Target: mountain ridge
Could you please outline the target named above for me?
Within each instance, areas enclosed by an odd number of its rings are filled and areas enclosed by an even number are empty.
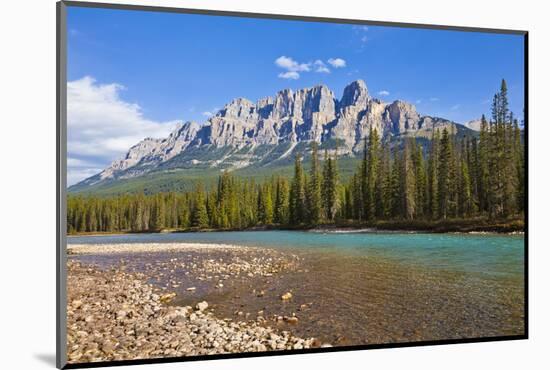
[[[260,163],[272,164],[289,157],[296,152],[307,150],[308,144],[314,141],[329,149],[337,147],[340,155],[354,156],[363,149],[363,139],[375,128],[385,140],[407,136],[430,137],[434,129],[448,128],[453,133],[474,133],[471,129],[447,119],[419,114],[413,104],[400,100],[389,103],[370,96],[364,80],[356,80],[346,86],[340,99],[335,98],[334,93],[324,84],[298,90],[284,89],[271,96],[259,99],[256,103],[242,97],[233,99],[202,125],[194,121],[179,123],[166,139],[146,138],[130,148],[123,158],[113,161],[111,165],[99,173],[72,186],[68,190],[83,189],[108,181],[138,177],[155,171],[199,167],[227,169],[237,169]]]

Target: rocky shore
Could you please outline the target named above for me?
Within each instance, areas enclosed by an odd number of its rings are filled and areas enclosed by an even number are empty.
[[[120,266],[104,269],[68,259],[67,349],[69,362],[73,363],[167,357],[298,349],[303,349],[320,346],[320,342],[312,338],[302,338],[295,336],[289,331],[270,327],[267,320],[259,313],[255,320],[245,320],[249,317],[225,318],[216,317],[210,304],[197,298],[193,305],[174,305],[176,294],[170,286],[150,285],[148,273],[127,271],[123,261]],[[127,253],[131,247],[134,252],[168,251],[191,252],[232,251],[233,255],[225,260],[202,259],[200,265],[192,260],[186,265],[173,258],[169,262],[172,266],[164,267],[168,276],[171,268],[188,268],[198,280],[216,280],[212,283],[223,287],[223,282],[243,276],[247,278],[253,276],[268,277],[281,271],[293,267],[294,259],[286,260],[269,254],[264,258],[242,255],[251,249],[235,246],[179,244],[153,244],[133,245],[122,244],[105,246],[91,245],[69,246],[69,254],[78,255],[89,253]],[[273,320],[296,324],[297,317],[280,316]],[[190,286],[184,289],[193,293],[194,289]],[[289,294],[278,299],[284,300],[289,298]],[[175,286],[179,286],[178,281],[171,281]],[[240,257],[234,253],[241,249]]]
[[[247,250],[247,248],[240,246],[225,244],[191,243],[121,243],[117,244],[69,244],[67,247],[67,252],[69,255],[90,254],[94,254],[98,253],[102,254],[125,253],[162,252],[177,251],[197,251],[201,252],[208,251],[238,251],[242,252]]]

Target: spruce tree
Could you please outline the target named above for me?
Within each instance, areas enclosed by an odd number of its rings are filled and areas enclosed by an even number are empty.
[[[391,217],[395,219],[404,218],[404,213],[403,184],[404,186],[403,177],[404,173],[402,163],[403,162],[400,154],[398,150],[396,149],[393,154],[393,158],[391,174]]]
[[[300,155],[295,156],[294,177],[292,181],[289,203],[290,213],[289,217],[291,224],[298,225],[304,222],[305,202],[304,182],[304,178]]]
[[[370,221],[374,220],[376,213],[376,196],[378,180],[378,174],[380,163],[380,143],[378,134],[376,129],[371,128],[369,134],[369,144],[365,167],[367,168],[366,173],[366,181],[365,185],[366,189],[365,193],[365,219]]]
[[[321,179],[319,164],[317,142],[312,143],[311,166],[309,180],[307,191],[308,209],[307,208],[308,219],[308,223],[312,225],[320,224],[322,213]]]
[[[365,136],[363,146],[363,158],[360,167],[360,174],[359,178],[360,184],[360,194],[361,196],[359,200],[361,205],[358,219],[365,220],[367,212],[367,199],[368,195],[367,194],[368,188],[367,183],[368,179],[368,151],[367,138]]]
[[[432,135],[432,141],[428,166],[428,182],[427,186],[428,190],[428,211],[431,219],[439,219],[439,186],[438,179],[439,181],[438,169],[439,161],[440,139],[440,132],[434,128]]]
[[[515,160],[514,158],[515,163],[517,187],[517,193],[516,197],[517,201],[517,206],[516,206],[518,213],[523,212],[524,204],[524,161],[523,152],[524,152],[521,139],[521,132],[517,120],[515,120],[514,125],[514,138]]]
[[[277,178],[276,187],[276,196],[274,214],[274,222],[282,225],[287,224],[289,220],[288,209],[288,203],[289,201],[288,196],[289,190],[287,181],[283,178]]]
[[[490,181],[489,176],[489,168],[491,145],[489,126],[484,114],[482,116],[480,129],[479,150],[479,182],[478,180],[479,206],[480,210],[484,212],[488,212],[490,207],[490,193],[489,185]]]
[[[439,203],[438,214],[441,219],[446,219],[450,210],[450,205],[452,197],[451,190],[451,181],[452,151],[450,139],[447,129],[444,127],[440,144],[438,159],[438,165],[437,169],[438,175],[438,197]]]
[[[413,162],[415,170],[416,188],[416,197],[415,201],[416,205],[416,213],[418,217],[423,217],[426,211],[427,187],[426,169],[425,168],[423,152],[422,146],[418,145],[417,147],[416,142],[412,148],[416,148],[413,153],[414,157],[414,161]]]
[[[323,182],[322,186],[323,190],[323,207],[325,218],[329,221],[333,221],[338,211],[338,172],[336,154],[334,159],[328,155],[328,151],[325,151],[325,158],[323,172]]]
[[[416,214],[417,205],[416,201],[417,197],[417,192],[415,170],[412,157],[416,151],[414,145],[415,145],[413,139],[408,139],[405,143],[403,154],[403,185],[402,187],[404,203],[404,214],[407,219],[411,220],[415,218]]]
[[[202,185],[198,185],[195,192],[195,198],[192,215],[192,226],[199,228],[207,228],[209,225],[208,214],[206,206],[206,201],[204,191]]]
[[[384,219],[388,219],[391,217],[392,209],[392,175],[391,158],[391,154],[389,145],[385,145],[383,152],[381,164],[381,176],[382,180],[381,189],[381,212],[380,217]]]

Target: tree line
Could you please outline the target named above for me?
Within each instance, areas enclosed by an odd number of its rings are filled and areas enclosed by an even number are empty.
[[[391,145],[390,141],[383,141],[374,128],[364,140],[364,148],[358,169],[349,180],[343,182],[339,175],[337,152],[329,154],[325,149],[321,165],[317,144],[312,142],[309,171],[304,170],[301,155],[295,157],[293,178],[274,176],[262,183],[236,177],[227,172],[221,174],[215,187],[209,189],[198,183],[193,191],[161,193],[150,195],[139,194],[110,197],[69,196],[67,212],[68,232],[158,231],[164,229],[240,229],[258,226],[301,227],[347,222],[374,224],[379,221],[406,220],[434,221],[452,219],[467,219],[479,217],[496,220],[522,216],[524,209],[524,145],[518,121],[509,110],[506,83],[503,79],[499,93],[494,94],[490,119],[482,116],[479,137],[458,137],[446,128],[434,129],[432,138],[424,145],[419,144],[414,137],[408,137],[399,145]]]

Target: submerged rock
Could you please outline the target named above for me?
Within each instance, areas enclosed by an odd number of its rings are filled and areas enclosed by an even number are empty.
[[[196,306],[196,309],[199,311],[203,311],[207,309],[208,307],[208,303],[205,301],[201,301],[203,302],[199,302]]]
[[[281,296],[281,298],[283,301],[290,300],[292,298],[292,294],[289,292],[285,293]]]
[[[288,317],[287,319],[286,317],[286,322],[288,322],[290,324],[297,324],[298,322],[298,318],[296,317]]]
[[[160,302],[164,303],[168,303],[176,297],[176,293],[175,293],[171,292],[173,293],[168,293],[161,296],[160,298]]]
[[[287,331],[280,332],[270,327],[265,327],[263,317],[256,321],[236,322],[216,318],[212,312],[207,311],[209,304],[205,301],[198,302],[195,306],[195,310],[190,306],[169,306],[161,304],[175,297],[175,293],[157,294],[153,286],[145,283],[146,275],[134,274],[116,269],[104,271],[68,261],[67,355],[70,363],[84,363],[94,361],[107,361],[159,357],[167,356],[171,357],[229,353],[258,352],[298,348],[309,348],[315,340],[297,338]],[[298,318],[289,317],[291,321]],[[238,313],[245,316],[240,310]]]

